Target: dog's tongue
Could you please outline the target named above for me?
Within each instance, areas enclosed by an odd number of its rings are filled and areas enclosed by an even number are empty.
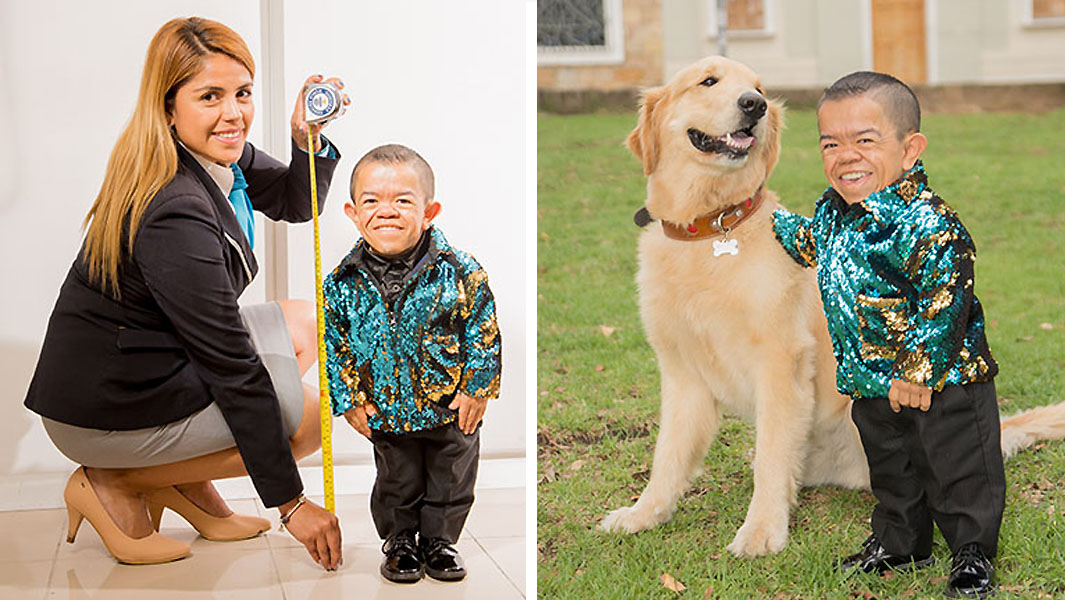
[[[744,131],[741,130],[736,132],[726,135],[725,140],[726,144],[732,147],[742,149],[750,148],[755,143],[755,138]]]

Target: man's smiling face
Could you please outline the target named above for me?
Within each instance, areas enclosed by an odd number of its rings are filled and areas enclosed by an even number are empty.
[[[421,180],[413,165],[372,162],[359,169],[354,186],[352,202],[345,203],[345,213],[355,224],[363,238],[379,254],[385,256],[397,256],[414,247],[440,209],[440,204],[426,197]]]
[[[818,111],[818,124],[820,135],[820,148],[825,174],[833,188],[850,204],[858,202],[893,183],[914,165],[927,143],[922,133],[909,131],[901,135],[881,104],[870,93],[823,102]]]

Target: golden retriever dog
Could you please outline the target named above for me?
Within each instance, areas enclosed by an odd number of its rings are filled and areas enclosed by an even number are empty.
[[[850,418],[850,399],[836,392],[835,363],[814,270],[801,268],[783,251],[772,230],[772,211],[778,207],[776,195],[764,187],[779,157],[783,107],[766,98],[758,76],[745,65],[720,57],[708,57],[684,69],[665,85],[645,91],[636,128],[627,139],[628,147],[642,162],[648,185],[644,224],[652,220],[639,240],[639,305],[648,340],[656,354],[661,376],[661,419],[650,480],[635,505],[611,511],[600,523],[600,529],[633,533],[668,521],[719,427],[723,409],[755,426],[754,489],[745,520],[727,549],[737,556],[756,556],[779,552],[786,544],[790,511],[800,486],[832,485],[868,489],[868,467],[856,428]],[[1037,439],[1065,437],[1065,404],[1031,410],[1003,421],[1003,452],[1008,456]]]

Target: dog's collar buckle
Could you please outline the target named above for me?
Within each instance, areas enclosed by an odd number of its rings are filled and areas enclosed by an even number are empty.
[[[726,241],[728,237],[728,233],[731,231],[731,227],[728,227],[723,224],[723,220],[727,213],[726,211],[719,213],[715,223],[715,229],[718,231],[724,231]],[[738,216],[742,215],[742,211],[738,211]],[[689,226],[689,231],[691,231],[692,226]]]
[[[661,222],[664,234],[671,239],[683,241],[697,241],[708,238],[723,235],[722,244],[727,244],[728,250],[722,251],[731,254],[735,254],[736,240],[729,240],[729,234],[741,223],[757,211],[763,197],[764,184],[753,195],[742,202],[696,218],[692,223],[685,225],[680,225],[666,221]]]

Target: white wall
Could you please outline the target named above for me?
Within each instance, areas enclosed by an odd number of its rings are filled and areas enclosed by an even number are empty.
[[[286,3],[286,105],[291,106],[304,79],[313,72],[341,76],[353,103],[345,115],[324,129],[343,154],[321,223],[323,270],[331,270],[347,253],[359,234],[342,212],[354,163],[369,149],[392,141],[413,147],[431,164],[436,178],[436,198],[444,208],[436,221],[453,245],[473,254],[486,269],[496,301],[504,352],[501,398],[489,406],[481,436],[483,456],[525,454],[525,287],[524,266],[525,201],[525,152],[524,3],[516,0],[484,0],[457,3],[426,0],[365,1],[317,0]],[[289,287],[291,297],[314,298],[313,230],[309,225],[289,227]],[[370,444],[337,419],[333,448],[338,459],[371,460]]]
[[[926,6],[928,76],[930,84],[976,84],[1051,83],[1065,81],[1065,19],[1031,20],[1032,0],[927,0]],[[728,38],[728,55],[754,68],[769,90],[826,86],[850,71],[872,68],[872,0],[765,0],[767,20],[771,30],[767,33],[731,33]],[[665,79],[704,55],[717,54],[717,40],[704,24],[716,0],[697,2],[667,2],[663,4],[664,25]]]
[[[497,300],[505,351],[502,399],[490,406],[481,445],[484,456],[524,454],[525,362],[524,196],[525,186],[523,3],[479,0],[451,9],[431,0],[388,2],[287,2],[285,14],[285,110],[286,120],[300,84],[311,71],[342,75],[355,105],[326,131],[344,154],[323,217],[323,266],[331,269],[355,239],[355,231],[341,213],[349,172],[360,154],[376,144],[395,140],[416,148],[435,167],[443,212],[438,221],[456,246],[473,252],[487,269]],[[69,473],[70,463],[53,448],[36,417],[22,405],[50,313],[62,281],[80,243],[80,224],[98,189],[112,145],[132,111],[148,42],[159,26],[172,17],[197,15],[222,21],[243,35],[262,70],[259,0],[168,0],[164,1],[106,0],[83,2],[0,0],[0,165],[0,378],[0,477],[5,493],[0,508],[20,506],[19,496],[32,499],[54,488],[57,474]],[[289,231],[290,292],[292,297],[314,298],[310,225],[298,225]],[[334,436],[338,464],[368,462],[370,447],[338,419]],[[263,272],[241,302],[264,300]],[[258,89],[258,115],[264,119],[268,90]],[[262,120],[252,126],[251,142],[262,144]],[[266,265],[262,246],[256,247],[261,265]],[[258,239],[264,238],[262,219],[258,219]]]
[[[727,38],[727,55],[746,64],[757,72],[770,93],[775,89],[800,88],[828,84],[847,72],[865,68],[864,47],[871,31],[861,25],[867,18],[869,0],[765,0],[765,31],[731,32]],[[697,2],[664,3],[664,46],[666,57],[664,80],[668,79],[685,66],[705,56],[718,53],[715,0]]]
[[[1041,83],[1048,82],[1059,83],[1065,81],[1065,23],[1060,18],[1050,23],[1031,22],[1031,7],[1023,2],[1013,2],[1005,11],[1001,6],[992,3],[990,10],[985,8],[985,17],[990,21],[984,27],[997,29],[995,38],[1002,38],[1004,29],[1005,44],[987,48],[981,54],[981,82],[992,83]]]

